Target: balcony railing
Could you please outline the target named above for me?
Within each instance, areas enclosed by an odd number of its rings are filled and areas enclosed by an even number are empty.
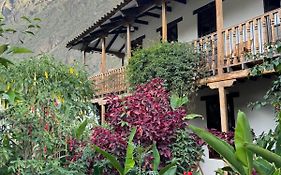
[[[226,72],[231,72],[235,67],[235,70],[240,69],[245,69],[248,63],[252,63],[258,61],[256,58],[249,56],[246,59],[246,55],[262,55],[269,44],[274,43],[281,38],[281,28],[280,24],[281,10],[280,8],[249,20],[245,22],[228,28],[223,31],[224,53],[224,62],[222,66]],[[194,45],[197,50],[205,53],[206,57],[202,58],[207,64],[207,66],[212,72],[215,76],[217,72],[218,63],[217,56],[217,33],[213,33],[194,41]]]
[[[101,96],[106,94],[115,93],[121,93],[126,91],[128,86],[127,85],[125,75],[125,67],[122,67],[117,69],[111,70],[105,73],[96,75],[90,78],[90,80],[93,80],[95,91],[95,95],[97,96]]]
[[[277,9],[249,20],[243,23],[228,28],[223,31],[224,49],[224,61],[222,67],[224,68],[224,72],[228,72],[245,69],[252,64],[260,60],[250,56],[246,57],[246,55],[262,55],[268,45],[281,39],[281,24],[280,20],[281,14],[281,9]],[[91,77],[90,79],[94,81],[97,96],[113,93],[121,93],[126,91],[128,86],[125,77],[125,67],[109,71],[108,71],[108,72]],[[217,73],[218,64],[217,55],[217,33],[213,33],[192,42],[197,50],[205,53],[205,57],[201,59],[207,63],[208,68],[215,76]]]

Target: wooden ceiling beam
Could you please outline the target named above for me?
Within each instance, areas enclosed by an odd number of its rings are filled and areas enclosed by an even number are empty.
[[[147,21],[142,20],[138,19],[137,20],[136,18],[134,22],[139,24],[148,25],[150,23]]]
[[[167,12],[172,12],[172,7],[171,6],[167,6],[166,8]],[[160,6],[156,6],[155,9],[162,10],[162,7]]]
[[[106,51],[109,51],[111,47],[119,35],[119,33],[116,33],[111,40],[108,45],[106,49]]]
[[[158,14],[151,12],[147,11],[149,12],[146,12],[138,17],[141,17],[148,16],[156,18],[160,18],[160,14]]]
[[[125,44],[123,44],[121,48],[120,47],[119,52],[123,52],[121,51],[125,48]]]
[[[125,57],[125,53],[123,53],[116,51],[107,51],[106,53],[114,55],[120,58],[124,58]],[[89,47],[88,48],[86,52],[100,52],[103,50],[101,49]]]
[[[187,0],[173,0],[175,1],[183,4],[187,4]]]

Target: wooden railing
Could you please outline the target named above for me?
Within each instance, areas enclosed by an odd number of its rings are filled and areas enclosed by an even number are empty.
[[[126,91],[128,86],[127,85],[125,76],[125,67],[122,67],[117,69],[111,70],[103,74],[99,74],[90,78],[93,82],[95,91],[95,95],[98,97],[108,94],[113,93],[122,93]]]
[[[228,28],[223,31],[224,53],[224,61],[222,66],[225,73],[237,70],[246,69],[249,64],[252,64],[262,58],[262,55],[265,51],[268,45],[281,39],[281,27],[280,25],[281,9],[277,9],[269,12],[240,24]],[[125,67],[123,67],[118,69],[112,70],[105,73],[94,76],[90,79],[94,81],[97,96],[113,93],[121,93],[127,90],[128,85],[127,85],[125,77]],[[217,33],[213,33],[192,42],[199,52],[205,53],[202,61],[206,62],[208,68],[215,76],[217,73],[218,64],[217,55]],[[250,55],[260,55],[259,59]]]
[[[240,69],[245,69],[248,63],[252,63],[258,60],[252,55],[259,55],[259,58],[262,59],[262,55],[266,50],[267,46],[281,39],[281,25],[280,27],[281,8],[271,11],[260,16],[256,17],[238,25],[233,26],[228,28],[223,31],[224,45],[224,61],[222,66],[226,72],[232,71],[235,66],[235,70]],[[213,33],[194,41],[194,44],[197,50],[205,53],[205,57],[201,59],[207,63],[207,67],[212,71],[213,75],[216,75],[218,66],[217,53],[217,34]]]

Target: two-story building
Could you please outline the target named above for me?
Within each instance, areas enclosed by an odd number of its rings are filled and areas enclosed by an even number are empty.
[[[248,103],[261,99],[271,84],[273,72],[269,72],[261,78],[253,77],[249,78],[249,69],[262,61],[262,57],[258,58],[246,57],[246,54],[261,55],[269,44],[274,43],[281,38],[280,15],[281,15],[280,0],[156,0],[122,0],[118,6],[107,13],[99,20],[67,44],[68,48],[82,51],[84,55],[94,52],[101,53],[100,73],[91,77],[97,89],[96,97],[93,101],[101,105],[102,117],[105,111],[103,96],[110,93],[117,93],[121,94],[127,91],[127,86],[125,75],[126,65],[131,56],[132,50],[137,47],[147,47],[156,42],[165,41],[191,42],[199,50],[207,51],[206,57],[202,58],[206,61],[208,68],[212,74],[199,82],[205,86],[199,92],[193,103],[193,112],[205,115],[205,120],[193,121],[197,125],[207,128],[214,128],[224,131],[234,128],[236,115],[239,109],[247,113],[251,125],[258,136],[262,131],[274,128],[274,108],[268,107],[253,111],[247,107]],[[205,161],[202,165],[205,175],[214,173],[217,168],[223,166],[223,162],[209,157],[207,151]],[[107,54],[113,55],[119,58],[122,66],[112,70],[106,70],[106,58]]]

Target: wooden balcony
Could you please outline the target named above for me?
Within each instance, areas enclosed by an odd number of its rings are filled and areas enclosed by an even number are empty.
[[[237,25],[223,30],[224,56],[224,63],[219,67],[223,67],[223,71],[226,75],[229,73],[234,73],[237,71],[245,70],[251,67],[257,63],[263,61],[263,54],[266,50],[267,46],[281,39],[281,24],[280,26],[281,9],[277,9],[259,16]],[[101,96],[112,93],[122,93],[126,91],[128,86],[125,76],[126,67],[122,67],[122,68],[111,70],[105,73],[94,76],[90,78],[94,83],[96,90],[96,96]],[[212,76],[216,76],[218,71],[217,48],[217,33],[213,33],[192,42],[197,50],[205,53],[205,55],[202,59],[207,63],[207,66]]]
[[[112,93],[122,93],[126,91],[128,87],[126,80],[125,76],[126,78],[125,72],[126,68],[124,67],[122,67],[117,69],[111,70],[103,74],[99,74],[89,78],[94,82],[95,94],[97,97],[101,97],[104,95]]]

